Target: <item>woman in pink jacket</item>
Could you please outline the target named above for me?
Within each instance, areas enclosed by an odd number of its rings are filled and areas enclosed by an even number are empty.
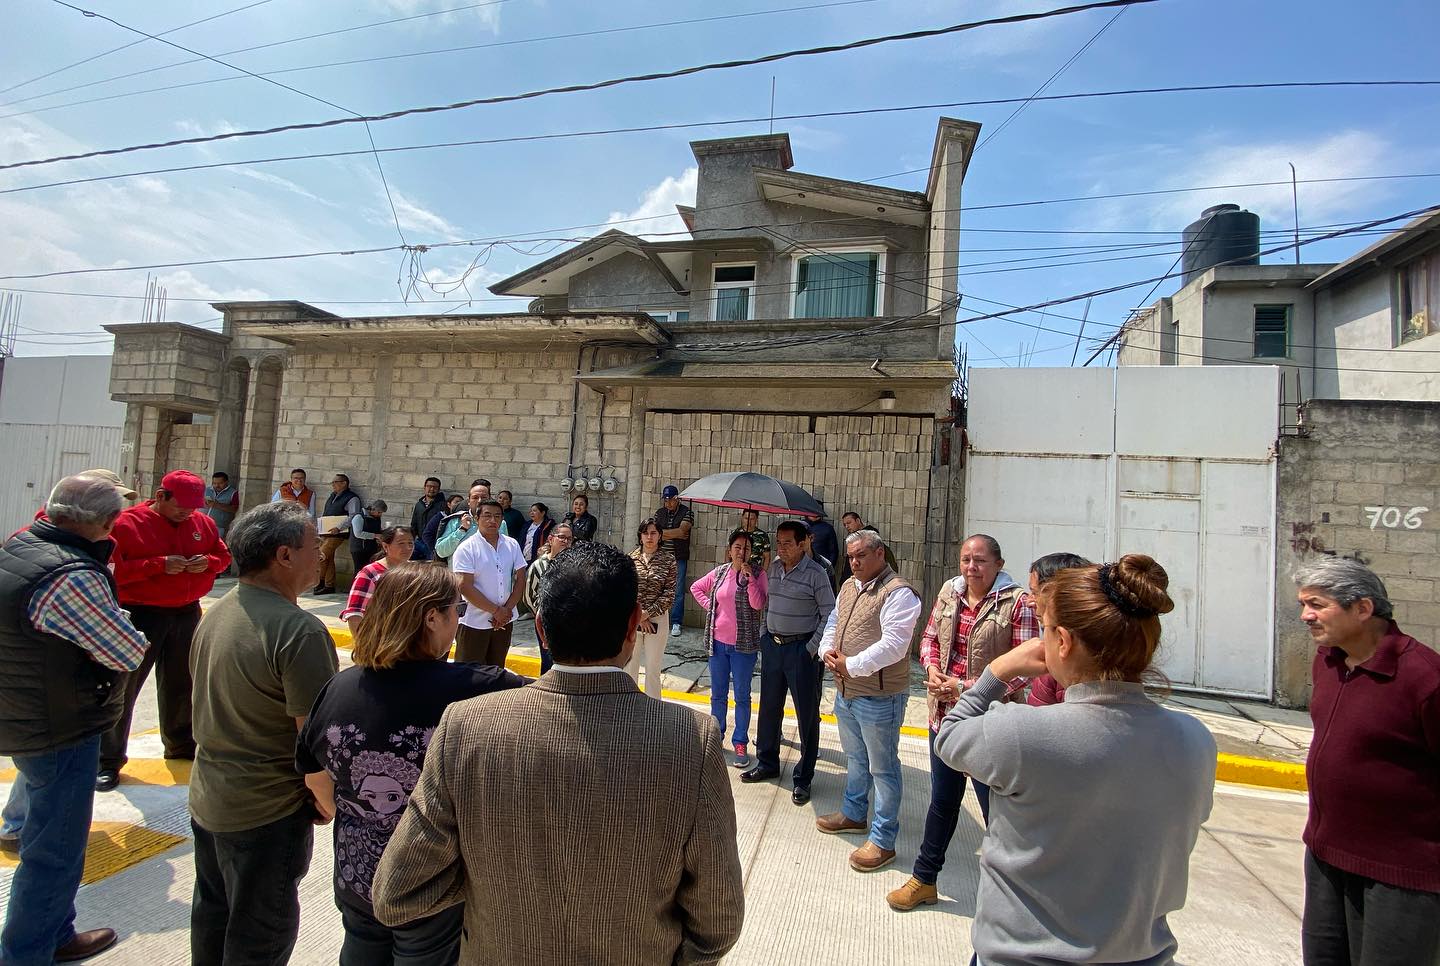
[[[735,727],[732,737],[735,754],[734,767],[745,768],[752,764],[748,754],[748,729],[751,713],[752,680],[759,654],[768,589],[765,571],[750,566],[750,537],[743,530],[734,530],[729,537],[728,560],[693,584],[690,591],[707,615],[705,637],[708,648],[712,713],[724,734],[730,683],[734,681]]]

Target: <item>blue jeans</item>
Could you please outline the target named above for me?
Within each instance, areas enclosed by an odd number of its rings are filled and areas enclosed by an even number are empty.
[[[676,596],[670,611],[670,623],[674,625],[679,624],[683,625],[683,621],[687,591],[686,581],[688,560],[677,560]]]
[[[12,881],[6,920],[0,939],[0,961],[9,966],[51,966],[56,949],[74,939],[75,900],[83,871],[93,805],[95,776],[99,762],[100,734],[96,734],[74,746],[38,754],[13,756],[18,773],[16,781],[24,783],[29,806],[21,834],[21,862]]]
[[[28,809],[28,799],[25,783],[18,775],[13,783],[7,800],[0,815],[0,834],[9,835],[18,835],[23,826]]]
[[[837,692],[835,703],[835,713],[839,727],[842,746],[847,760],[847,774],[842,813],[850,820],[863,823],[868,813],[871,786],[875,791],[875,815],[869,833],[869,840],[881,849],[893,849],[899,826],[898,814],[903,790],[902,774],[898,751],[899,739],[908,695],[904,692],[891,696],[864,696],[847,699]]]
[[[723,736],[726,725],[730,684],[733,677],[735,707],[735,728],[731,740],[737,744],[749,744],[748,730],[751,714],[752,680],[759,653],[741,653],[732,645],[714,642],[709,663],[712,714],[718,723]]]
[[[931,780],[931,797],[924,828],[924,836],[913,870],[914,877],[924,884],[934,885],[945,863],[946,853],[958,825],[967,780],[971,783],[986,825],[989,820],[989,787],[962,772],[953,769],[937,756],[934,751],[935,731],[929,735]]]

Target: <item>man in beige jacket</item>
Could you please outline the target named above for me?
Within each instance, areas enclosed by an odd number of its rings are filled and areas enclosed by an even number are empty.
[[[733,800],[720,733],[708,713],[655,701],[639,692],[624,668],[633,651],[640,615],[635,567],[626,555],[608,545],[582,542],[561,554],[549,568],[539,590],[537,630],[555,659],[554,668],[529,687],[452,704],[434,733],[418,785],[377,869],[372,892],[376,918],[394,926],[463,902],[466,906],[462,964],[716,963],[736,943],[743,920],[743,890]]]

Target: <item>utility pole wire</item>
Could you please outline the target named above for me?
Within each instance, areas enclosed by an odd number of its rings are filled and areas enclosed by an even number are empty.
[[[884,44],[945,36],[983,27],[1032,22],[1094,10],[1157,2],[1153,0],[1098,0],[1090,3],[1042,11],[867,38],[840,44],[790,50],[744,59],[695,65],[670,71],[628,76],[513,94],[470,99],[443,105],[408,108],[376,115],[283,125],[262,129],[232,132],[93,151],[1,165],[0,171],[177,146],[262,136],[291,131],[320,129],[355,123],[383,121],[414,115],[445,112],[477,106],[513,102],[553,95],[591,91],[776,62],[800,57],[817,56],[866,48]]]

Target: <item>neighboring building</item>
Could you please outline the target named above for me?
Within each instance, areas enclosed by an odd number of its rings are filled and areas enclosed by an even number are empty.
[[[0,495],[0,540],[28,522],[45,502],[54,483],[68,475],[90,468],[121,469],[121,431],[127,407],[110,399],[106,386],[111,363],[110,356],[76,356],[72,357],[11,357],[0,360]]]
[[[793,172],[789,137],[782,134],[694,142],[699,171],[696,205],[680,209],[693,237],[655,242],[612,230],[492,286],[493,293],[531,297],[529,314],[343,318],[298,302],[224,302],[221,334],[168,323],[117,325],[112,393],[129,404],[125,435],[135,454],[127,469],[150,485],[174,464],[175,427],[214,414],[207,454],[240,481],[243,506],[264,501],[291,466],[305,467],[317,482],[343,470],[362,493],[405,506],[432,473],[454,488],[480,474],[514,491],[517,506],[540,498],[561,513],[569,502],[559,482],[569,476],[612,477],[617,485],[589,494],[602,539],[629,547],[637,522],[658,507],[661,486],[727,470],[751,469],[794,481],[824,500],[834,516],[854,507],[885,533],[908,576],[934,589],[961,522],[949,468],[961,186],[980,126],[971,122],[940,119],[925,193],[911,192]],[[692,567],[719,560],[735,512],[698,507]]]
[[[1135,313],[1125,329],[1118,356],[1120,365],[1201,365],[1247,363],[1277,365],[1284,371],[1285,403],[1290,406],[1311,398],[1440,401],[1440,338],[1430,338],[1440,332],[1440,214],[1418,218],[1340,264],[1208,264],[1188,272],[1181,290]],[[1258,220],[1250,250],[1258,252]]]

